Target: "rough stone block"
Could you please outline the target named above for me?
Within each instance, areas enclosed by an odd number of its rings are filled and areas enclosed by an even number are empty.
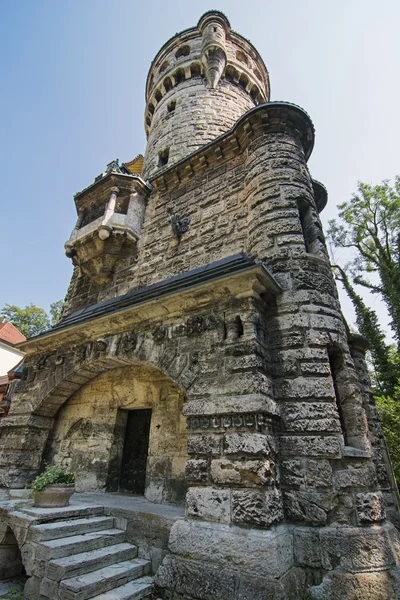
[[[368,465],[361,468],[353,468],[349,467],[348,469],[337,471],[334,476],[334,485],[339,488],[372,486],[376,485],[376,474],[373,465]]]
[[[268,456],[270,453],[270,448],[267,436],[256,433],[233,433],[224,435],[224,454],[228,455],[235,454],[258,455]]]
[[[270,490],[266,491],[256,490],[232,490],[232,522],[238,524],[243,524],[266,528],[283,519],[283,511],[281,493],[277,490]]]
[[[261,460],[231,461],[227,459],[217,459],[211,461],[211,477],[213,482],[217,484],[232,484],[245,485],[249,487],[264,485],[267,483],[272,484],[274,480],[274,473],[275,469],[272,461],[267,459]]]
[[[332,473],[333,473],[331,465],[327,460],[321,459],[323,460],[308,460],[307,465],[307,485],[314,487],[326,487],[332,485]]]
[[[186,498],[186,512],[188,516],[201,518],[209,520],[228,523],[231,518],[231,491],[227,489],[199,488],[189,488]]]
[[[233,527],[219,523],[211,523],[195,520],[179,520],[172,526],[169,543],[169,549],[173,553],[192,560],[198,560],[202,562],[211,561],[214,565],[229,566],[239,571],[259,577],[267,574],[272,577],[280,577],[293,566],[293,547],[292,534],[285,525],[266,531],[254,529]]]
[[[296,528],[294,531],[294,558],[297,565],[314,568],[319,568],[321,565],[321,550],[319,532],[309,528]]]
[[[325,492],[321,494],[317,492],[309,491],[298,491],[294,492],[284,492],[284,499],[285,513],[290,521],[299,522],[315,525],[322,525],[326,523],[328,515],[328,511],[333,509],[336,504],[336,496]]]
[[[222,600],[231,600],[235,597],[235,586],[236,582],[231,571],[213,566],[210,562],[202,563],[197,561],[185,560],[172,556],[166,556],[157,572],[155,583],[161,587],[174,590],[176,595],[176,593],[186,595],[191,598],[195,598],[199,600],[208,600],[211,598]]]
[[[186,464],[186,477],[188,482],[206,482],[208,478],[208,461],[205,459],[189,459]]]
[[[376,492],[372,493],[359,493],[356,497],[356,506],[358,518],[361,523],[369,523],[378,522],[384,520],[386,517],[383,498],[381,492]]]
[[[302,456],[316,456],[332,458],[341,458],[341,445],[337,437],[329,436],[324,437],[320,436],[297,437],[293,436],[282,436],[281,441],[281,448],[282,454],[291,456],[295,455]]]
[[[392,531],[392,526],[388,526],[374,529],[349,527],[335,528],[327,528],[320,531],[320,544],[322,565],[325,570],[331,570],[340,567],[341,570],[355,573],[361,571],[373,570],[391,566],[395,564],[395,558],[393,554]]]
[[[297,488],[305,486],[306,480],[306,471],[304,466],[299,459],[292,459],[288,460],[283,460],[280,465],[281,467],[280,473],[281,479],[281,483],[286,486],[292,488],[294,485]]]
[[[222,436],[215,434],[191,434],[188,439],[188,454],[204,454],[219,455],[221,452],[221,446]]]

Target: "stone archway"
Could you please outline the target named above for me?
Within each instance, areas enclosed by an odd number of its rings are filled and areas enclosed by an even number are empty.
[[[120,470],[122,458],[127,417],[129,413],[146,410],[152,411],[146,472],[145,496],[151,501],[161,503],[183,504],[186,492],[185,475],[187,437],[186,420],[182,414],[184,395],[177,385],[156,368],[146,365],[121,367],[106,371],[91,380],[70,396],[58,411],[45,448],[44,460],[61,464],[76,472],[77,477],[76,486],[78,491],[119,491]]]

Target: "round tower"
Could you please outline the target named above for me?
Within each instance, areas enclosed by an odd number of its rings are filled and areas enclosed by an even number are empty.
[[[228,19],[219,11],[209,11],[201,17],[197,26],[186,30],[174,36],[161,49],[153,61],[147,78],[146,91],[145,127],[148,140],[144,161],[143,174],[145,178],[151,177],[159,170],[175,163],[229,130],[244,113],[258,104],[269,101],[269,75],[262,59],[252,44],[240,35],[232,31]]]

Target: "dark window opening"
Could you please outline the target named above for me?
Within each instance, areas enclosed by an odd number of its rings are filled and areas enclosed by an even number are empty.
[[[235,329],[236,337],[238,338],[242,337],[244,332],[243,327],[243,323],[240,316],[239,315],[235,317]]]
[[[250,93],[250,95],[252,99],[256,105],[259,104],[259,91],[257,87],[257,86],[254,85],[251,90]]]
[[[159,72],[160,73],[164,72],[167,68],[169,66],[169,62],[168,61],[164,61],[160,67]]]
[[[90,223],[103,216],[105,212],[105,205],[101,203],[99,204],[92,204],[83,212],[81,221],[80,222],[80,228],[84,227]]]
[[[246,89],[247,85],[248,85],[249,81],[248,77],[244,74],[241,74],[239,80],[239,85],[244,89]]]
[[[115,207],[115,213],[124,214],[126,215],[128,210],[129,202],[129,196],[125,196],[125,197],[118,196]]]
[[[175,76],[176,85],[184,81],[185,79],[185,74],[183,70],[184,69],[180,69],[176,71]]]
[[[162,98],[162,94],[160,90],[156,90],[156,91],[154,95],[155,98],[157,102],[160,102]]]
[[[175,55],[176,59],[178,59],[184,56],[188,56],[190,53],[190,46],[186,45],[179,48]]]
[[[237,60],[247,65],[248,65],[248,59],[244,52],[239,50],[239,51],[236,52],[236,56]]]
[[[163,84],[166,92],[168,92],[172,89],[173,85],[171,80],[168,76],[164,81]]]
[[[159,153],[159,161],[158,166],[161,167],[167,165],[169,157],[169,148],[166,149]]]
[[[191,77],[200,77],[201,75],[201,69],[200,64],[196,63],[194,64],[192,64],[190,68],[191,70]]]
[[[298,202],[299,216],[303,235],[305,246],[306,252],[308,253],[312,252],[313,234],[313,221],[311,208],[306,202],[302,200]]]
[[[153,104],[151,102],[148,107],[148,109],[151,115],[153,115],[155,109]]]
[[[170,113],[174,111],[175,111],[176,105],[176,101],[172,101],[168,104],[167,109],[168,107],[168,112]]]
[[[347,433],[344,414],[341,398],[340,387],[340,383],[341,375],[343,367],[343,359],[341,355],[340,351],[334,348],[328,348],[328,354],[330,369],[333,382],[334,389],[339,418],[344,439],[345,445],[347,445]]]

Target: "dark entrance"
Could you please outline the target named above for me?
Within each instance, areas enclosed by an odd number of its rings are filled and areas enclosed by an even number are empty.
[[[148,453],[151,413],[151,409],[130,410],[128,412],[122,461],[119,487],[120,491],[143,494],[145,490],[146,466]]]

